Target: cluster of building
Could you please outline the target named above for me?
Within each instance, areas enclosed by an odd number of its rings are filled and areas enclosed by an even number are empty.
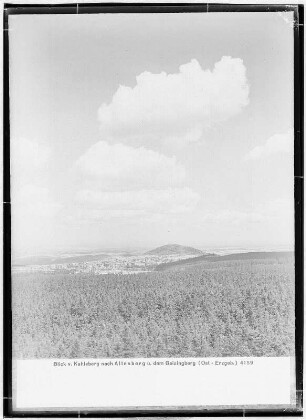
[[[103,274],[107,274],[111,273],[116,274],[128,274],[153,271],[157,265],[193,257],[193,255],[140,255],[126,256],[116,255],[94,261],[82,262],[73,262],[60,264],[40,265],[19,266],[14,268],[14,271],[25,272],[32,272],[59,273],[76,274],[80,273]]]

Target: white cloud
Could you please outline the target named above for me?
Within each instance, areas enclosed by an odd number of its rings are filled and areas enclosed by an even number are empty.
[[[206,128],[226,120],[239,113],[248,103],[249,88],[247,83],[245,66],[240,58],[223,57],[212,69],[203,70],[196,59],[179,67],[178,73],[174,74],[144,72],[137,76],[135,87],[120,86],[109,104],[103,103],[99,110],[99,117],[103,139],[85,152],[75,163],[74,170],[78,178],[78,190],[75,195],[75,213],[70,218],[72,222],[76,219],[84,221],[103,220],[138,217],[142,220],[158,217],[166,218],[172,215],[187,214],[196,208],[201,197],[189,188],[185,168],[174,158],[161,153],[200,140]]]
[[[127,142],[131,144],[150,143],[150,147],[165,143],[169,140],[173,142],[173,138],[179,137],[179,143],[199,140],[203,134],[205,128],[226,120],[239,113],[249,102],[249,89],[246,76],[246,69],[241,59],[223,56],[220,61],[216,63],[213,70],[208,69],[204,70],[195,59],[179,67],[179,72],[174,74],[161,73],[156,75],[147,71],[136,76],[136,87],[120,86],[109,104],[103,103],[99,109],[98,114],[104,139],[108,141],[114,141]]]
[[[194,209],[200,198],[198,194],[188,188],[173,188],[175,189],[153,190],[127,191],[123,192],[104,192],[88,190],[82,190],[77,193],[76,200],[85,207],[91,209],[96,210],[89,213],[99,217],[122,217],[146,215],[149,213],[164,214],[176,214],[189,212]]]
[[[160,153],[141,147],[133,147],[121,144],[111,144],[101,141],[92,146],[75,162],[74,171],[79,178],[78,189],[75,195],[75,205],[73,214],[67,218],[74,223],[76,219],[85,222],[124,218],[133,218],[138,217],[143,220],[154,215],[166,215],[186,213],[194,209],[198,203],[200,198],[198,194],[186,186],[186,177],[185,168],[173,157],[168,157]]]
[[[186,176],[184,167],[176,161],[176,157],[168,157],[154,151],[148,150],[142,147],[136,148],[121,144],[116,144],[112,145],[102,141],[95,144],[80,157],[75,164],[75,170],[79,176],[80,182],[91,189],[93,186],[100,191],[116,191],[150,189],[173,188],[182,185]]]
[[[294,149],[294,133],[292,129],[290,129],[284,133],[274,135],[268,139],[264,145],[257,146],[247,153],[244,159],[248,161],[249,160],[255,160],[265,158],[275,154],[284,153],[291,154],[293,157]]]

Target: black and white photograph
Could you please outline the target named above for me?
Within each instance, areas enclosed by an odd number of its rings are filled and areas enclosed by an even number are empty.
[[[295,404],[295,325],[296,313],[294,163],[294,10],[188,13],[9,14],[9,61],[11,225],[12,363],[43,362],[67,366],[69,360],[76,366],[90,366],[99,360],[151,361],[183,366],[195,360],[241,360],[251,365],[258,360],[288,359],[289,401],[283,405]]]

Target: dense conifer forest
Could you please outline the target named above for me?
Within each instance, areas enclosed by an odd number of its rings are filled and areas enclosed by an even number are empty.
[[[120,275],[111,274],[95,276],[86,274],[70,275],[36,273],[30,274],[14,274],[12,286],[13,298],[13,355],[18,358],[64,358],[159,357],[210,357],[233,356],[286,356],[294,354],[294,271],[293,258],[281,259],[208,262],[182,270]]]

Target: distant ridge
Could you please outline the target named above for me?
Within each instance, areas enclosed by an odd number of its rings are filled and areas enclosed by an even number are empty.
[[[21,257],[12,262],[14,266],[40,265],[56,265],[60,264],[79,263],[98,260],[105,259],[109,256],[106,254],[101,254],[86,254],[71,256],[62,257],[44,256],[37,256]]]
[[[202,255],[198,257],[190,258],[178,261],[160,264],[154,269],[157,271],[165,271],[178,269],[182,269],[194,266],[200,265],[206,262],[232,261],[239,260],[250,260],[269,259],[290,258],[294,257],[294,252],[281,251],[283,252],[252,252],[231,254],[222,256],[214,254],[210,254]]]
[[[201,255],[205,254],[205,253],[198,249],[191,247],[184,246],[176,244],[169,244],[162,246],[149,251],[144,254],[147,255]]]

